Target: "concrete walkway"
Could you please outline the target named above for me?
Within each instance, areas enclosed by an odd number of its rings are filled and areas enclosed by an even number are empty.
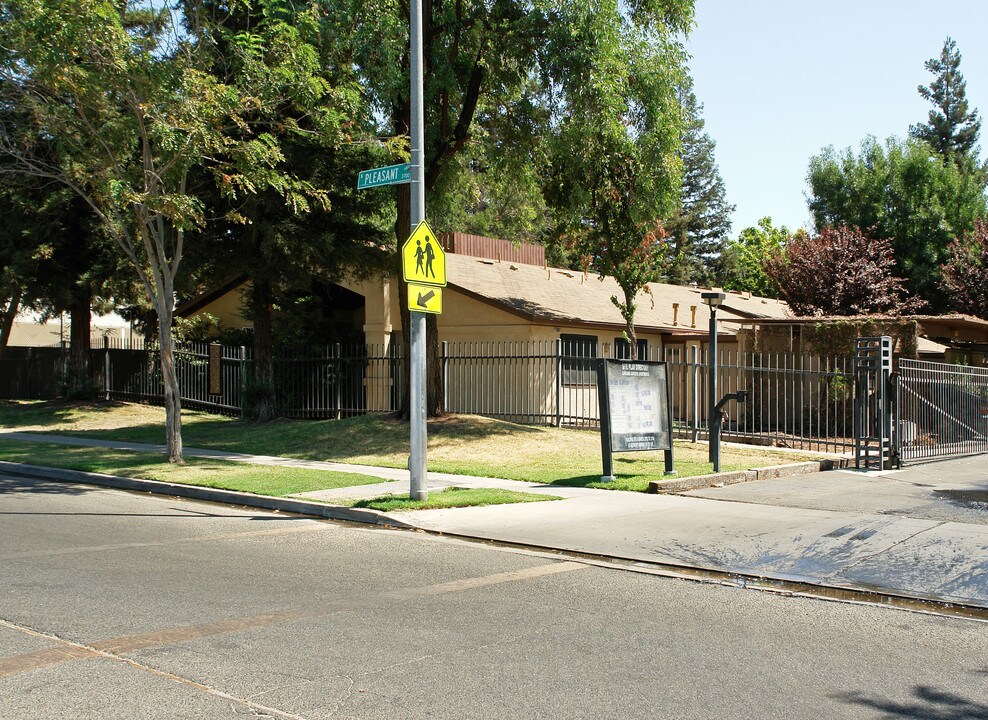
[[[404,524],[431,531],[644,562],[659,563],[799,582],[832,588],[882,592],[907,597],[988,608],[988,459],[982,456],[880,473],[835,471],[768,480],[677,495],[654,495],[430,473],[428,487],[498,487],[562,496],[564,501],[410,512],[392,515]],[[389,479],[388,483],[303,494],[296,497],[332,503],[335,499],[408,493],[408,471],[328,462],[314,462],[186,448],[187,456],[363,473]],[[133,450],[164,450],[157,446],[0,431],[3,438]]]

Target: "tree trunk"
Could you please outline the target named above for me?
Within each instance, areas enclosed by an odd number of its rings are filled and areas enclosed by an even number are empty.
[[[254,279],[252,290],[252,316],[254,327],[254,349],[253,380],[250,413],[254,420],[261,422],[271,421],[277,417],[277,401],[274,383],[272,318],[273,306],[273,294],[270,282]]]
[[[12,286],[10,295],[6,301],[0,316],[0,358],[2,358],[8,344],[12,329],[13,324],[19,309],[21,297],[20,288]]]
[[[164,299],[156,298],[159,323],[160,361],[165,398],[166,422],[166,443],[167,461],[171,463],[184,464],[181,431],[181,394],[175,367],[174,344],[172,333],[172,314],[170,306],[166,305],[170,300],[170,296]]]
[[[70,348],[67,372],[67,381],[66,396],[71,399],[92,399],[96,395],[90,372],[91,292],[87,283],[73,290],[69,311],[70,315]]]

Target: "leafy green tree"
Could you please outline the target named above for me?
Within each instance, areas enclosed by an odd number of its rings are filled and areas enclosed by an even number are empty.
[[[223,83],[235,83],[241,75],[266,79],[263,85],[287,89],[275,114],[260,108],[250,119],[252,132],[264,131],[278,137],[284,164],[296,180],[318,189],[320,202],[298,206],[286,204],[281,188],[272,185],[233,198],[214,191],[208,203],[227,221],[214,223],[206,230],[210,240],[195,259],[220,282],[233,273],[246,274],[252,284],[245,315],[252,320],[254,355],[250,413],[257,420],[271,420],[278,414],[274,377],[275,309],[285,305],[289,297],[312,288],[315,278],[329,282],[346,274],[357,277],[381,270],[391,257],[386,212],[393,207],[382,194],[355,191],[356,170],[384,163],[387,150],[375,142],[359,142],[372,136],[370,107],[356,90],[352,67],[335,56],[336,46],[327,33],[327,20],[315,4],[295,4],[279,0],[247,0],[231,6],[210,0],[202,4],[212,15],[223,19],[210,30],[211,70]],[[239,128],[229,130],[234,139],[241,137]]]
[[[869,238],[858,229],[842,225],[835,228],[825,227],[815,236],[803,234],[789,240],[786,245],[767,258],[764,263],[764,272],[778,287],[780,296],[797,315],[852,316],[873,313],[902,314],[918,308],[923,302],[908,297],[901,279],[893,275],[894,263],[890,240]]]
[[[680,172],[679,146],[683,117],[676,90],[685,81],[684,57],[677,43],[664,34],[668,26],[636,26],[632,17],[623,15],[617,6],[606,23],[620,32],[600,28],[600,8],[587,8],[585,16],[575,12],[566,31],[575,36],[601,34],[583,49],[584,69],[567,79],[566,101],[551,145],[548,198],[558,217],[560,232],[584,263],[602,276],[610,275],[618,282],[624,297],[611,297],[624,319],[633,358],[637,345],[634,324],[637,294],[662,273],[668,253],[661,219],[672,214],[679,200]],[[596,68],[606,68],[608,72],[592,72]]]
[[[505,173],[513,173],[524,153],[501,152],[506,148],[536,147],[535,168],[544,173],[540,158],[559,157],[544,144],[553,141],[565,123],[566,142],[572,142],[578,129],[597,132],[595,126],[571,122],[575,97],[597,91],[610,102],[621,92],[634,89],[639,97],[647,97],[644,87],[675,87],[679,81],[684,57],[680,39],[692,23],[693,0],[594,0],[588,3],[571,0],[506,0],[495,2],[466,0],[423,3],[423,30],[425,50],[426,184],[429,208],[438,189],[443,175],[461,169],[456,161],[475,140],[494,139],[483,155]],[[352,49],[352,58],[378,110],[390,120],[389,135],[407,135],[409,124],[408,75],[394,73],[394,67],[408,68],[407,5],[390,0],[334,0],[329,3],[330,15],[341,17],[339,41]],[[426,410],[432,415],[443,412],[435,322],[428,322],[429,375]],[[407,187],[397,189],[396,237],[402,243],[408,234],[410,211]],[[624,75],[630,66],[614,48],[643,50],[634,77]],[[660,182],[679,180],[675,162],[660,168]],[[665,90],[648,102],[679,107]],[[629,117],[648,112],[629,101]],[[680,129],[677,122],[665,129],[675,138]],[[403,325],[408,324],[403,303]]]
[[[37,213],[39,189],[36,184],[20,180],[0,183],[0,208],[3,212],[4,220],[0,225],[0,358],[6,349],[16,316],[29,299],[29,289],[39,276],[39,265],[48,251],[36,232],[40,227],[43,217]]]
[[[435,228],[508,239],[517,242],[539,243],[544,240],[551,228],[551,216],[542,192],[540,164],[531,156],[539,152],[534,146],[521,143],[508,149],[490,135],[497,131],[479,125],[474,132],[474,139],[457,155],[450,160],[447,169],[438,180],[430,199],[429,215]],[[516,157],[520,152],[526,157]]]
[[[981,126],[981,121],[976,110],[970,109],[966,95],[966,82],[959,69],[961,57],[954,41],[948,37],[945,41],[939,57],[927,60],[924,67],[936,77],[929,86],[920,85],[917,92],[934,106],[928,112],[928,122],[910,126],[909,136],[927,142],[939,155],[952,160],[960,167],[972,159],[977,162],[977,143]]]
[[[724,249],[731,226],[730,216],[735,207],[727,202],[725,186],[714,157],[715,142],[704,130],[702,107],[691,90],[683,93],[686,127],[681,137],[682,183],[679,206],[666,225],[669,233],[670,256],[667,277],[668,282],[684,285],[694,282],[707,285],[711,281],[718,258]]]
[[[948,246],[947,263],[944,268],[944,286],[950,297],[952,305],[963,312],[971,314],[984,319],[988,319],[988,224],[983,219],[975,223],[974,229],[961,238],[957,239]]]
[[[771,217],[764,217],[758,221],[757,226],[746,228],[740,232],[737,240],[730,240],[720,256],[717,272],[717,283],[723,287],[732,290],[750,292],[757,296],[778,298],[778,289],[774,281],[765,271],[766,260],[781,253],[794,236],[785,225],[779,228],[773,227]]]
[[[0,131],[0,151],[21,173],[53,179],[72,189],[89,205],[107,234],[119,245],[158,315],[161,371],[165,392],[167,456],[170,462],[182,462],[180,389],[175,369],[172,324],[176,282],[187,242],[206,224],[203,199],[189,183],[199,169],[230,198],[254,194],[263,188],[276,188],[287,204],[300,210],[325,199],[318,189],[285,171],[279,137],[257,119],[276,117],[288,96],[308,91],[334,103],[326,84],[299,79],[290,30],[279,28],[278,12],[268,15],[271,35],[280,39],[270,73],[263,70],[257,56],[265,54],[256,33],[237,35],[236,82],[222,82],[212,73],[208,50],[214,18],[210,13],[186,11],[183,16],[143,1],[78,0],[68,8],[59,0],[2,0],[0,10],[0,105],[18,107],[31,123]],[[58,153],[38,152],[38,138],[54,138]],[[291,122],[284,123],[285,132],[297,131]]]
[[[28,285],[26,293],[32,307],[48,317],[68,313],[70,320],[70,339],[65,378],[65,393],[70,398],[90,398],[94,396],[96,385],[90,371],[91,337],[91,318],[94,307],[104,312],[112,309],[114,300],[125,300],[128,290],[116,280],[122,276],[123,256],[106,236],[99,222],[88,205],[76,194],[61,186],[49,184],[38,188],[38,204],[33,214],[35,222],[25,230],[23,240],[32,244],[39,254],[34,281]]]
[[[941,291],[941,270],[950,241],[973,229],[976,220],[986,216],[986,199],[979,179],[972,174],[963,172],[953,163],[940,163],[940,157],[923,141],[890,139],[883,144],[871,137],[863,142],[859,155],[848,149],[840,154],[830,147],[811,160],[808,176],[810,191],[809,207],[816,227],[844,225],[862,228],[872,237],[891,241],[896,263],[895,274],[905,279],[907,289],[927,302],[937,312],[947,309],[949,299]]]

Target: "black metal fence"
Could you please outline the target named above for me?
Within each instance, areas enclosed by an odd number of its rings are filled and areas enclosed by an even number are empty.
[[[60,395],[63,389],[65,349],[59,346],[49,347],[15,347],[7,347],[0,361],[0,398],[39,399],[49,399]]]
[[[988,452],[988,368],[970,367],[916,360],[900,360],[897,374],[893,375],[896,389],[895,428],[897,450],[902,461],[949,457]]]
[[[444,342],[439,353],[448,412],[481,415],[519,423],[594,428],[599,422],[595,367],[598,359],[623,354],[620,344],[537,342]],[[723,438],[727,440],[841,452],[852,447],[852,362],[772,353],[741,354],[725,351],[718,358],[719,385],[723,393],[749,390],[749,402],[727,406]],[[274,382],[279,414],[293,418],[338,418],[367,413],[392,413],[399,408],[405,383],[399,343],[390,347],[335,345],[301,351],[278,350],[274,358]],[[251,405],[255,391],[251,386],[252,351],[250,347],[186,343],[175,353],[183,407],[239,416]],[[153,403],[164,402],[157,349],[109,342],[92,351],[91,370],[100,394],[111,399]],[[640,359],[667,361],[674,426],[680,436],[705,439],[709,404],[707,393],[708,357],[693,345],[686,353],[680,348],[653,349]],[[55,397],[64,365],[60,348],[45,348],[4,360],[0,397]]]

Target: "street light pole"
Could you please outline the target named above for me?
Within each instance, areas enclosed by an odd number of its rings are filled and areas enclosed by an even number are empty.
[[[709,460],[713,465],[714,472],[720,472],[720,427],[718,403],[717,330],[717,308],[726,300],[726,294],[719,292],[703,292],[700,297],[710,308],[709,332],[708,379],[708,432]]]

